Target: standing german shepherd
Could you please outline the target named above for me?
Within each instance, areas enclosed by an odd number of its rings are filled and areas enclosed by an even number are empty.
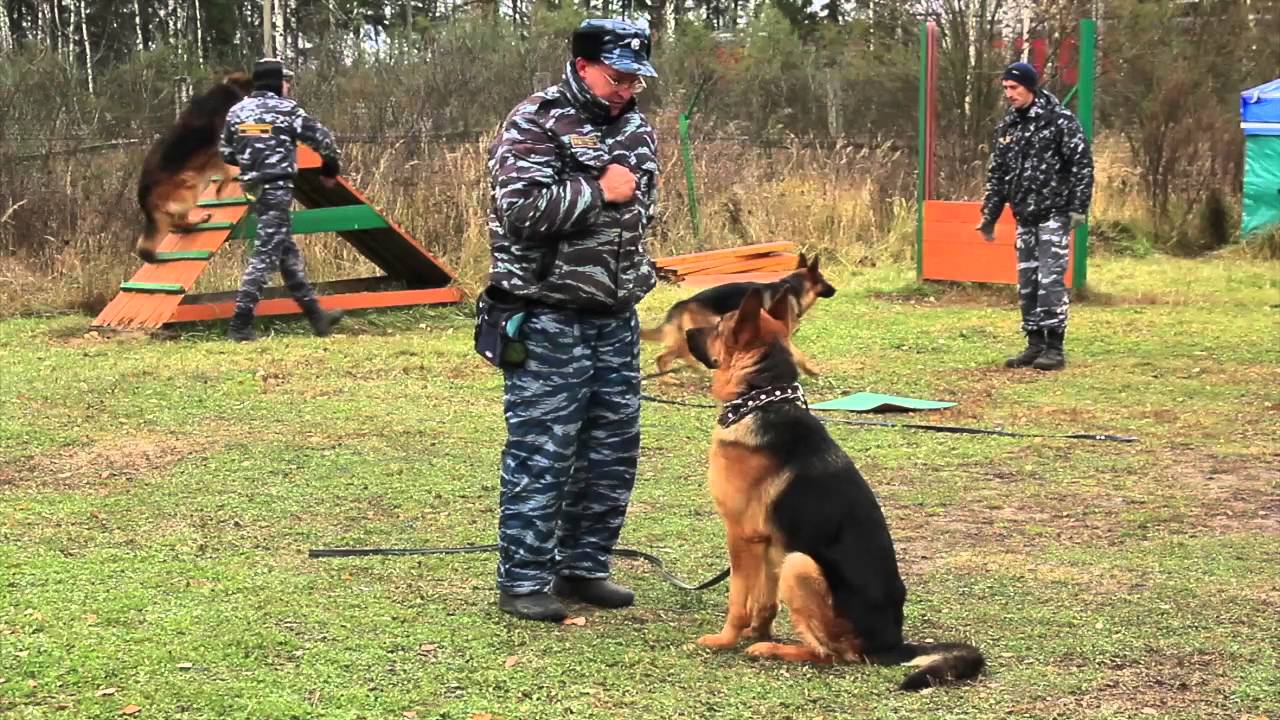
[[[695,362],[686,342],[686,332],[692,328],[711,326],[722,316],[738,308],[750,290],[760,290],[767,305],[788,291],[796,310],[796,318],[802,317],[820,298],[829,298],[835,295],[837,289],[827,281],[819,269],[819,258],[815,256],[811,262],[801,253],[795,270],[780,280],[770,283],[746,282],[730,283],[708,288],[685,300],[676,303],[670,308],[662,325],[641,331],[641,339],[649,341],[662,341],[666,350],[657,358],[657,370],[665,373],[676,359],[682,358],[691,363]],[[794,352],[797,363],[808,375],[816,375],[817,371],[801,353]]]
[[[188,214],[196,205],[213,175],[222,174],[217,193],[219,198],[236,171],[222,163],[217,149],[228,110],[252,91],[252,81],[246,73],[233,73],[201,95],[194,98],[182,112],[175,123],[150,149],[144,160],[138,187],[138,203],[145,217],[145,226],[136,246],[136,254],[146,262],[155,262],[157,245],[172,228],[182,229],[207,221],[211,215],[207,214],[193,223],[188,220]]]
[[[731,567],[728,615],[721,633],[700,637],[699,644],[714,648],[732,648],[744,633],[760,640],[746,649],[749,655],[804,662],[863,661],[879,664],[908,664],[920,667],[903,680],[899,688],[910,691],[979,675],[986,663],[978,648],[962,643],[910,643],[902,638],[905,591],[888,527],[872,490],[851,461],[805,405],[789,343],[795,318],[794,303],[779,295],[764,312],[764,293],[752,288],[738,307],[713,325],[688,331],[688,347],[702,363],[713,369],[712,395],[725,404],[711,439],[709,489],[726,528]],[[788,607],[800,645],[789,645],[770,641],[779,601]]]

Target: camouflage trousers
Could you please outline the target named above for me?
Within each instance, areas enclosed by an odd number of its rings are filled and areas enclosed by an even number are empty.
[[[498,588],[512,595],[546,591],[556,575],[600,579],[609,576],[610,555],[621,531],[635,479],[640,440],[639,324],[635,311],[619,315],[597,315],[568,310],[532,309],[521,330],[529,357],[522,368],[505,370],[504,406],[508,435],[501,461]]]
[[[1055,215],[1045,222],[1037,225],[1017,224],[1016,243],[1019,294],[1023,333],[1049,329],[1065,329],[1068,317],[1069,297],[1065,284],[1069,255],[1069,221],[1065,215]]]
[[[301,252],[292,237],[291,222],[292,188],[291,183],[270,183],[260,190],[254,205],[258,221],[254,251],[242,277],[235,304],[235,315],[243,320],[251,318],[270,277],[278,270],[291,296],[306,311],[318,306],[313,289],[305,275]]]

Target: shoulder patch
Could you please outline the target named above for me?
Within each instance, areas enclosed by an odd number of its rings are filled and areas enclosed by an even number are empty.
[[[268,123],[241,123],[236,126],[238,134],[244,136],[268,136],[272,134],[272,125]]]

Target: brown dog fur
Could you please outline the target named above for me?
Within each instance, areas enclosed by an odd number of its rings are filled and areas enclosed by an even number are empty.
[[[201,95],[194,98],[182,112],[175,123],[150,149],[144,160],[138,187],[138,202],[145,219],[145,227],[136,244],[135,253],[146,262],[155,262],[158,244],[170,231],[209,221],[211,214],[207,213],[193,222],[187,218],[214,176],[221,175],[215,196],[221,197],[238,170],[221,162],[218,147],[228,110],[252,91],[252,81],[246,73],[233,73]]]
[[[820,422],[802,406],[789,402],[762,405],[730,424],[716,423],[709,458],[709,490],[725,526],[731,568],[728,613],[722,630],[697,640],[705,648],[731,648],[744,636],[758,640],[745,649],[752,656],[813,663],[860,662],[917,666],[899,685],[906,691],[976,677],[986,664],[979,649],[963,643],[911,643],[902,634],[906,589],[901,579],[888,526],[870,486]],[[798,370],[789,345],[796,318],[796,305],[783,296],[774,296],[766,311],[761,290],[749,291],[738,310],[725,314],[713,325],[690,330],[687,340],[694,357],[712,369],[711,395],[725,403],[759,392],[785,388],[798,380]],[[773,642],[772,626],[780,604],[787,606],[799,644]]]
[[[772,283],[731,283],[710,288],[675,304],[670,308],[663,323],[659,327],[641,330],[641,339],[648,341],[661,341],[666,349],[657,359],[657,372],[666,373],[677,359],[682,359],[697,367],[696,359],[691,355],[685,338],[687,331],[693,328],[713,326],[726,313],[738,307],[743,297],[753,288],[760,288],[767,304],[777,297],[789,296],[797,318],[804,316],[820,298],[832,297],[836,290],[823,276],[816,256],[810,261],[801,253],[796,269],[783,279]],[[818,375],[818,370],[814,364],[793,348],[797,363],[808,375]]]

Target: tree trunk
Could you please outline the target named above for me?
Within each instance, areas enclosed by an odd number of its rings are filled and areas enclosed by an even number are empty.
[[[136,35],[136,48],[138,52],[142,52],[146,50],[146,44],[144,38],[143,28],[144,24],[143,19],[142,0],[134,0],[134,11]]]
[[[90,95],[95,95],[95,79],[93,67],[93,60],[87,27],[85,4],[85,0],[76,0],[76,5],[79,11],[79,19],[81,39],[83,46],[87,84]]]
[[[650,28],[652,40],[655,45],[662,41],[662,37],[665,31],[666,25],[667,4],[668,0],[651,0],[650,5]]]
[[[286,43],[285,24],[286,18],[285,13],[284,0],[276,0],[273,3],[273,35],[272,44],[276,57],[282,58],[289,51]]]
[[[193,0],[192,7],[192,12],[194,16],[196,35],[196,58],[202,65],[204,61],[204,48],[203,27],[200,4],[199,0]]]
[[[272,57],[274,54],[274,40],[273,23],[275,15],[273,4],[273,0],[263,0],[262,7],[263,41],[263,57]]]
[[[13,44],[8,13],[8,4],[7,0],[0,0],[0,53],[7,52],[13,48]]]

